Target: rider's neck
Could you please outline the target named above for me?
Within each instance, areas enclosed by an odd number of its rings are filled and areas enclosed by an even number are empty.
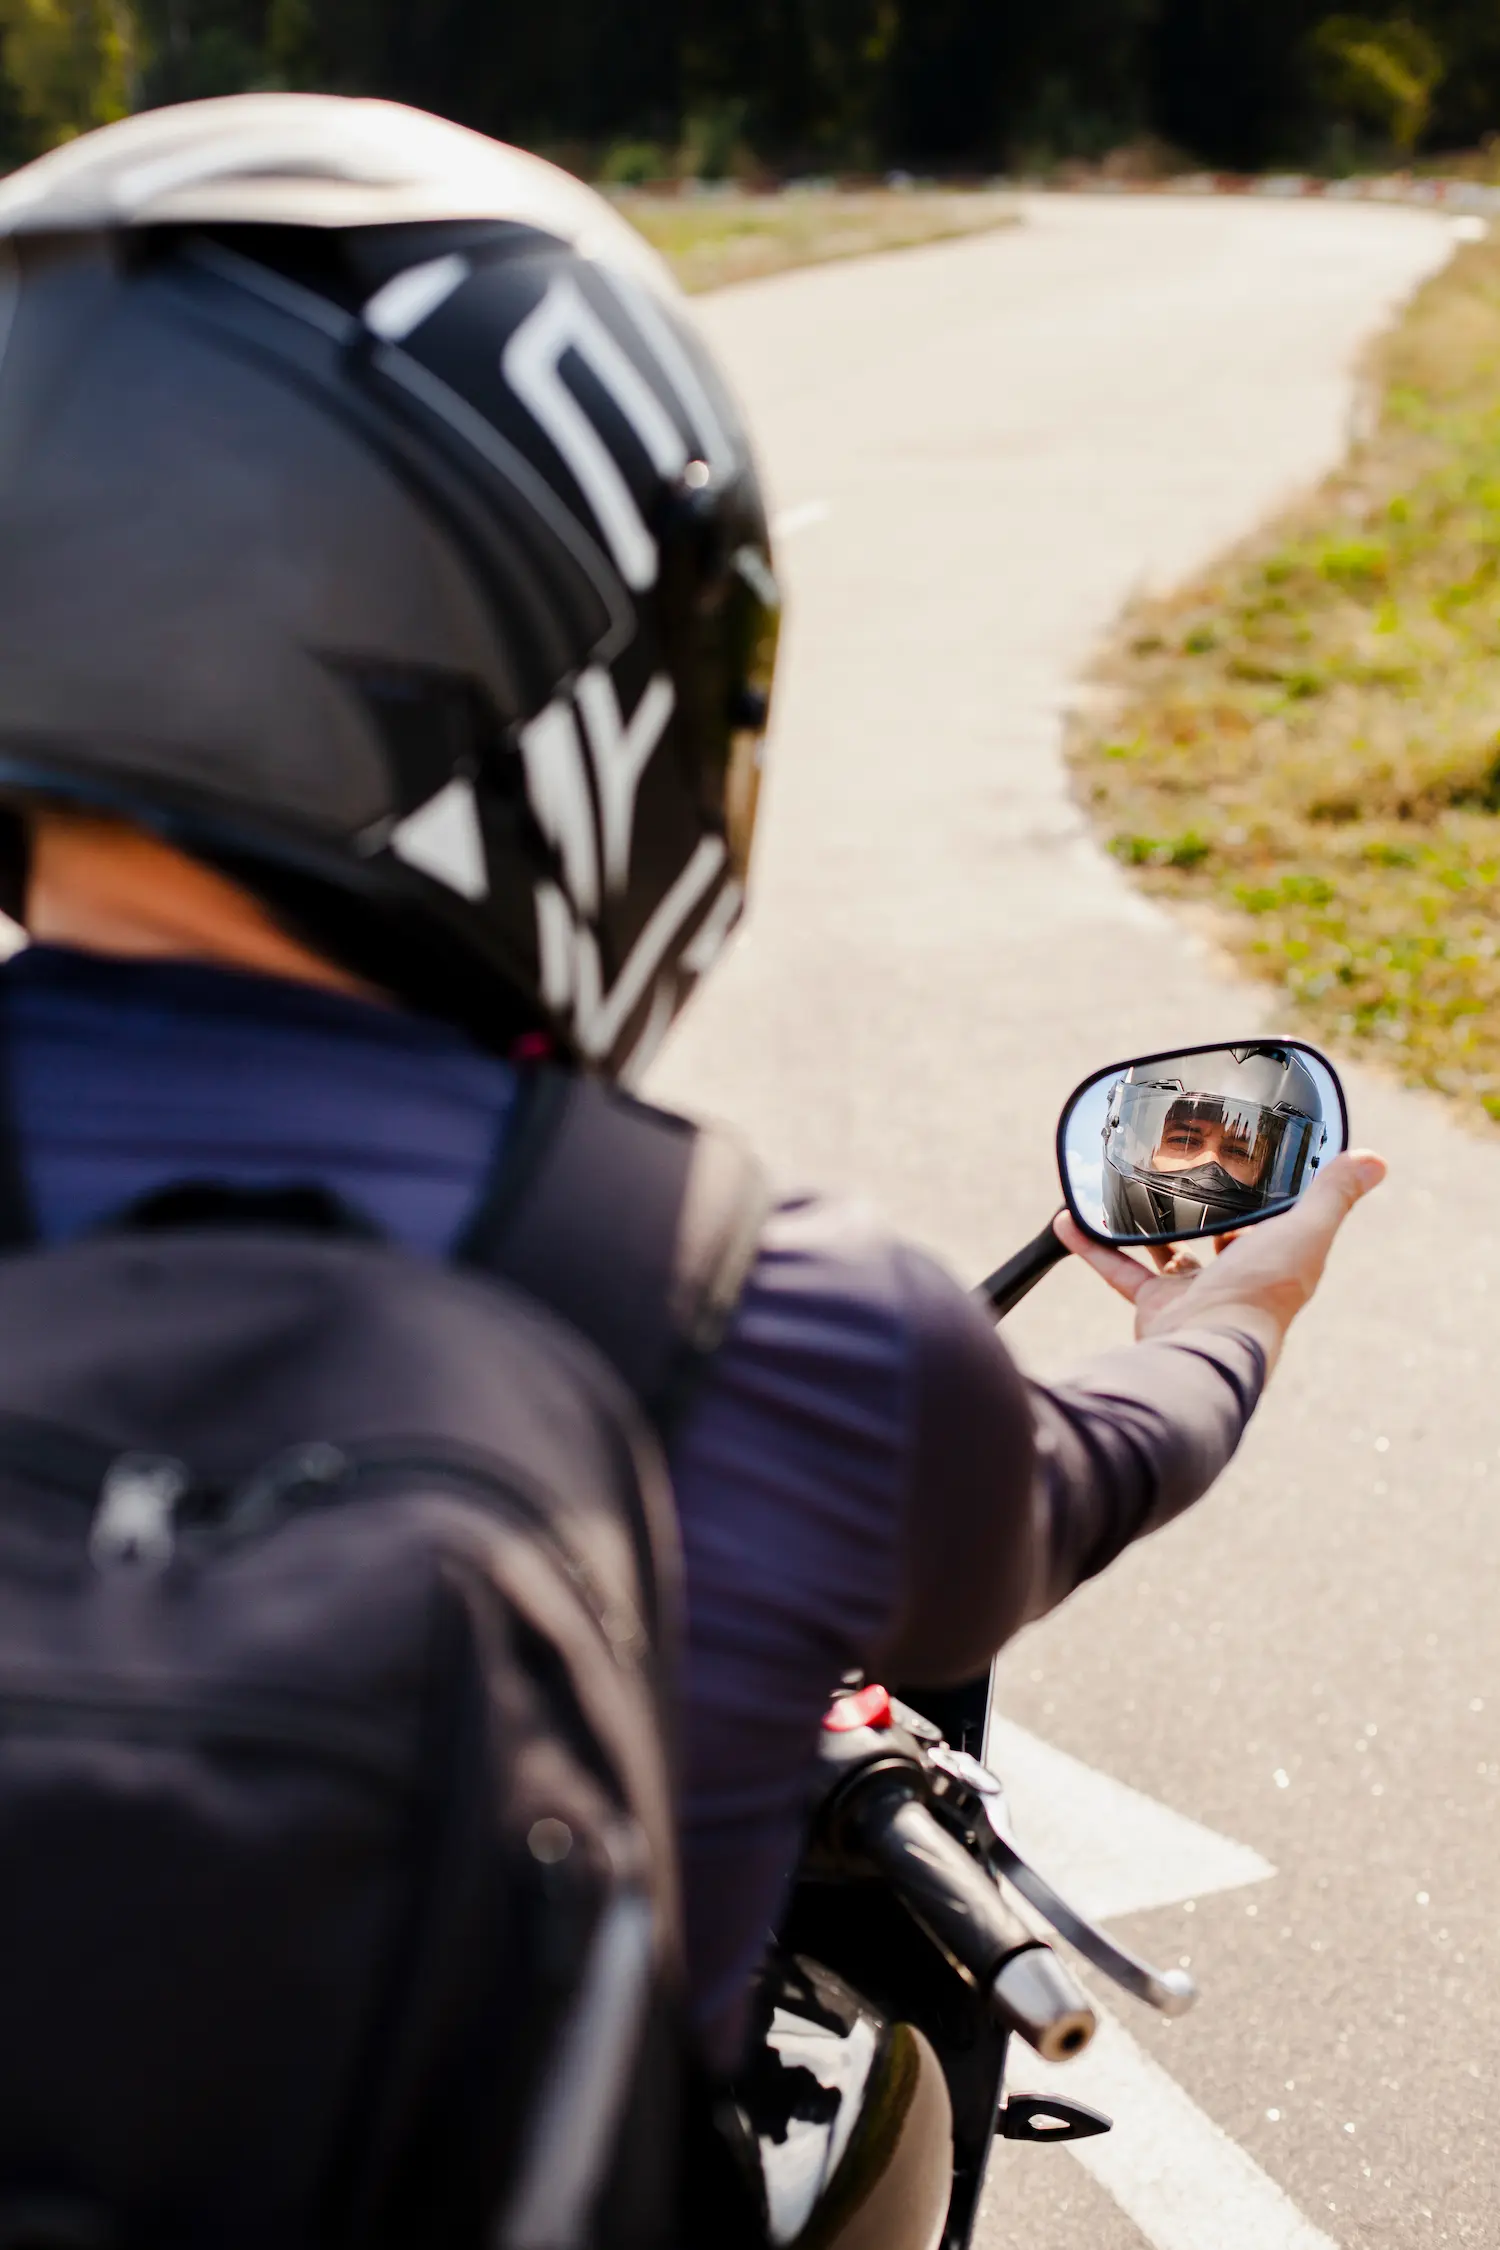
[[[33,941],[119,958],[200,962],[306,983],[377,1001],[385,997],[282,931],[254,898],[223,876],[141,830],[107,818],[40,810],[32,818],[26,925]]]

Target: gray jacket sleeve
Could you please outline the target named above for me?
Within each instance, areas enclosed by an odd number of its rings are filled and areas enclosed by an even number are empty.
[[[884,1675],[938,1687],[973,1678],[1022,1624],[1050,1610],[1137,1539],[1171,1521],[1207,1491],[1232,1457],[1262,1391],[1266,1370],[1260,1346],[1239,1333],[1202,1329],[1112,1352],[1061,1385],[1027,1383],[982,1310],[945,1274],[914,1251],[901,1253],[914,1353],[910,1452],[906,1463],[900,1606],[891,1633],[872,1660]]]
[[[1240,1332],[1200,1329],[1126,1348],[1094,1361],[1065,1385],[1030,1387],[1036,1447],[1032,1484],[1034,1568],[1028,1616],[1043,1614],[1116,1558],[1129,1543],[1167,1524],[1206,1493],[1232,1458],[1261,1394],[1266,1376],[1265,1357],[1258,1343]]]

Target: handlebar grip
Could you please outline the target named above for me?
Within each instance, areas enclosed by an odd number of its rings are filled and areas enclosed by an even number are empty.
[[[884,1878],[935,1943],[985,1991],[1002,2020],[1048,2060],[1063,2060],[1081,2051],[1093,2036],[1097,2018],[1061,1963],[1006,1904],[994,1882],[914,1794],[902,1774],[878,1770],[856,1784],[841,1807],[846,1837]]]

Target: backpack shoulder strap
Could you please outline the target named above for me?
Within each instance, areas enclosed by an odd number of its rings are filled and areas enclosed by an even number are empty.
[[[595,1079],[551,1070],[534,1073],[478,1209],[456,1251],[456,1263],[506,1279],[582,1332],[611,1363],[661,1430],[679,1417],[733,1317],[772,1203],[769,1182],[757,1159],[733,1133],[652,1108]]]

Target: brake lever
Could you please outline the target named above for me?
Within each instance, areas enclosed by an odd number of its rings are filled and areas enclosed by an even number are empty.
[[[1159,1971],[1109,1938],[1067,1903],[1038,1872],[1023,1859],[991,1819],[990,1825],[995,1838],[995,1856],[1002,1873],[1016,1891],[1084,1958],[1119,1987],[1168,2018],[1179,2018],[1197,2004],[1199,1989],[1191,1976],[1181,1969]]]
[[[937,1738],[937,1729],[903,1704],[892,1705],[899,1720],[920,1738],[926,1763],[982,1807],[994,1858],[1002,1874],[1035,1911],[1080,1954],[1119,1987],[1170,2019],[1189,2013],[1201,1995],[1193,1979],[1182,1970],[1159,1971],[1120,1946],[1068,1904],[1018,1852],[1006,1832],[1006,1795],[1000,1778],[978,1760]]]
[[[1195,2006],[1201,1994],[1193,1978],[1182,1970],[1158,1970],[1114,1941],[1077,1911],[1017,1851],[1008,1834],[1007,1800],[1003,1782],[986,1764],[944,1741],[937,1726],[903,1701],[889,1699],[893,1717],[916,1741],[923,1764],[938,1778],[939,1801],[956,1786],[958,1804],[968,1803],[971,1823],[974,1812],[982,1811],[988,1852],[1007,1881],[1052,1929],[1121,1989],[1168,2018],[1182,2017]]]

